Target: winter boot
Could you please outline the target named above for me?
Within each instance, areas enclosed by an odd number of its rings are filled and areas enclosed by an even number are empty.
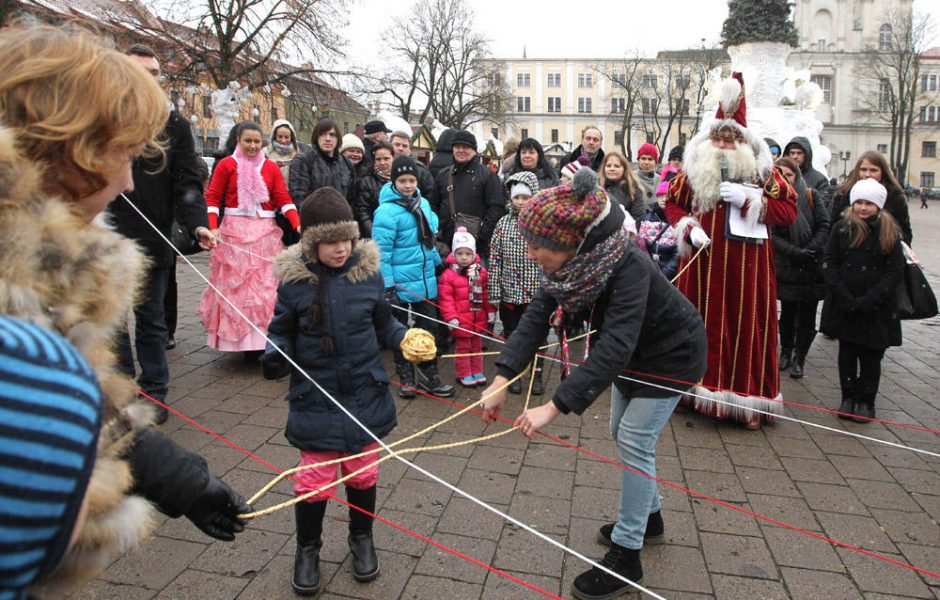
[[[852,420],[858,423],[868,424],[876,417],[874,405],[877,392],[872,392],[864,389],[859,395],[859,401],[857,402]]]
[[[573,596],[581,600],[604,600],[614,598],[633,589],[628,583],[593,566],[590,570],[582,573],[575,578],[572,588]],[[640,550],[629,549],[612,543],[610,549],[599,563],[621,576],[636,583],[642,579],[643,573],[640,557]]]
[[[374,519],[370,514],[366,514],[352,507],[359,507],[370,513],[374,514],[376,502],[376,486],[362,490],[346,487],[347,499],[351,505],[349,509],[349,533],[348,542],[352,557],[353,574],[355,579],[360,582],[366,582],[373,581],[379,575],[379,565],[374,545],[372,527]]]
[[[841,419],[851,419],[855,413],[856,407],[857,385],[857,378],[849,376],[840,377],[840,384],[842,395],[842,400],[838,412],[843,414],[836,415]]]
[[[327,502],[325,500],[316,502],[301,502],[295,505],[295,515],[297,531],[297,544],[292,584],[293,588],[298,595],[309,596],[316,594],[320,587],[319,553],[322,546],[322,524]]]
[[[791,378],[800,379],[804,377],[804,366],[806,353],[799,350],[795,350],[793,358],[790,373]]]
[[[448,398],[453,396],[455,392],[454,386],[444,384],[440,379],[436,363],[432,362],[427,362],[416,368],[416,377],[417,387],[432,395],[442,398]]]
[[[790,369],[793,364],[793,348],[789,348],[783,347],[780,352],[779,367],[781,371],[785,371]]]
[[[664,522],[660,511],[657,511],[649,515],[646,529],[644,535],[644,539],[660,537],[664,534]],[[609,523],[599,528],[598,540],[602,545],[610,546],[612,542],[611,535],[616,523]]]
[[[415,385],[414,366],[409,363],[404,364],[396,364],[396,373],[399,379],[401,385],[398,392],[399,396],[404,399],[410,399],[416,396],[414,389]]]
[[[544,391],[542,376],[542,368],[536,368],[533,375],[532,390],[531,392],[533,396],[539,396],[543,395]]]
[[[522,390],[522,384],[520,378],[511,383],[508,387],[508,393],[516,395],[521,394]]]

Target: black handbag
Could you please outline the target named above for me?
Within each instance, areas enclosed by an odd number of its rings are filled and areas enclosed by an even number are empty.
[[[453,169],[451,169],[449,175],[447,192],[448,190],[449,203],[452,217],[454,221],[454,231],[463,226],[475,239],[479,237],[482,225],[482,219],[473,215],[457,212],[455,200]]]
[[[921,264],[907,243],[901,242],[905,260],[902,283],[896,288],[896,301],[899,320],[915,320],[932,318],[938,314],[938,305],[936,297],[927,279]]]

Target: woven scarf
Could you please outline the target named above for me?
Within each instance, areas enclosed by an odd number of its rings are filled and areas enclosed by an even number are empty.
[[[414,216],[418,229],[418,235],[419,239],[424,246],[429,249],[434,248],[435,241],[435,237],[427,218],[424,212],[421,208],[421,197],[417,195],[409,199],[403,198],[396,199],[395,202],[409,211]]]
[[[481,269],[479,264],[472,264],[463,268],[455,263],[450,267],[462,276],[467,277],[469,285],[469,299],[472,311],[478,311],[482,310],[484,298],[484,293]]]
[[[253,215],[257,213],[263,203],[269,201],[269,191],[261,175],[261,170],[266,159],[263,153],[259,152],[255,157],[249,157],[242,152],[241,148],[237,146],[234,152],[233,157],[237,164],[237,188],[239,208]]]
[[[374,175],[382,181],[386,182],[390,180],[390,173],[384,173],[376,168],[374,168],[373,171]]]
[[[582,310],[594,303],[605,287],[612,273],[613,267],[621,258],[625,252],[627,239],[623,229],[619,230],[587,252],[577,255],[556,272],[545,276],[542,285],[546,292],[556,300],[565,312],[574,313]]]

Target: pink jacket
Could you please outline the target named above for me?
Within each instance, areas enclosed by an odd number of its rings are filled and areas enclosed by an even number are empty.
[[[479,333],[486,333],[488,329],[488,314],[497,312],[495,308],[489,302],[487,298],[488,272],[480,265],[482,298],[481,310],[471,310],[469,277],[462,275],[456,270],[453,253],[446,260],[447,268],[440,277],[438,284],[438,300],[441,310],[443,320],[448,322],[455,318],[459,320],[459,327]],[[451,333],[455,337],[470,338],[472,334],[455,328]],[[479,265],[479,257],[476,257],[476,264]]]

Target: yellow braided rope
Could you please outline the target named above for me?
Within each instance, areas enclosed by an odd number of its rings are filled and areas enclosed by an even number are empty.
[[[240,515],[240,519],[251,519],[270,514],[308,499],[353,477],[398,455],[426,451],[444,450],[489,440],[502,436],[518,428],[513,427],[509,429],[473,439],[433,446],[408,448],[392,452],[372,464],[367,465],[327,485],[302,495],[268,508]],[[340,463],[383,451],[382,446],[375,449],[357,454],[319,463],[295,467],[279,474],[248,500],[248,504],[254,504],[285,478],[301,471]],[[486,396],[482,397],[459,411],[432,425],[403,439],[388,445],[389,448],[394,448],[437,428],[476,408],[493,394],[503,390],[524,376],[530,367],[534,371],[535,366],[532,362],[530,366]],[[529,385],[523,411],[528,409],[534,377],[530,377]]]
[[[452,358],[476,356],[490,356],[499,355],[501,351],[493,351],[491,352],[484,352],[460,354],[446,354],[441,356],[440,358]],[[568,339],[569,343],[585,338],[596,332],[596,330],[592,330]],[[559,345],[562,342],[558,342],[550,343],[539,347],[539,350],[549,349]]]
[[[431,333],[423,329],[415,327],[407,330],[400,344],[400,349],[405,359],[414,364],[418,364],[433,360],[436,356],[437,349],[434,337]]]
[[[686,264],[676,275],[670,282],[674,284],[685,271],[698,259],[700,254],[709,246],[704,244],[696,253],[691,260],[686,263]]]

